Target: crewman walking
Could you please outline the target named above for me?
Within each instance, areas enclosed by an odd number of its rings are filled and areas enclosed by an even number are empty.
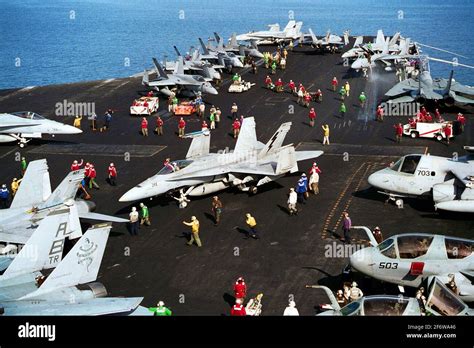
[[[401,143],[401,141],[403,134],[403,127],[401,123],[397,123],[399,124],[393,126],[395,130],[395,135],[396,141],[397,143]]]
[[[311,108],[309,112],[309,123],[310,127],[314,127],[315,117],[316,119],[316,113],[314,109],[315,108]]]
[[[108,176],[109,182],[111,186],[116,186],[117,172],[116,167],[115,169],[114,163],[110,163],[110,164],[108,168]]]
[[[343,239],[345,243],[350,244],[351,244],[351,239],[349,235],[349,232],[352,226],[352,222],[350,217],[349,216],[348,212],[343,212],[343,223],[342,227],[344,235],[344,237]]]
[[[350,95],[350,85],[348,81],[347,82],[346,80],[345,84],[344,88],[345,86],[346,96],[349,97]]]
[[[337,90],[338,82],[337,78],[334,76],[331,82],[331,85],[334,92]]]
[[[8,206],[10,195],[9,191],[7,188],[6,184],[3,184],[0,190],[0,207],[1,209],[5,209],[9,207]]]
[[[18,180],[17,178],[14,178],[11,184],[11,190],[12,196],[13,198],[18,190],[20,182],[21,184],[22,179]]]
[[[190,222],[183,221],[183,225],[184,224],[191,227],[191,234],[190,241],[186,244],[188,245],[192,245],[195,241],[198,247],[202,247],[202,244],[199,235],[199,222],[195,216],[192,216]]]
[[[139,223],[139,214],[137,211],[136,207],[132,207],[132,210],[130,214],[129,215],[129,219],[130,233],[133,237],[133,235],[138,235]]]
[[[233,123],[233,131],[234,139],[235,139],[239,136],[241,124],[237,118],[236,117]]]
[[[255,239],[259,239],[257,231],[257,223],[255,218],[249,213],[247,213],[246,216],[246,223],[250,230],[250,234],[249,232],[247,236],[249,235],[253,238]]]
[[[233,103],[231,109],[231,114],[233,119],[236,119],[237,117],[238,111],[238,107],[236,103]]]
[[[322,125],[323,133],[323,145],[330,145],[329,137],[330,133],[330,129],[328,124],[324,124],[326,125]]]
[[[360,103],[360,107],[363,108],[365,104],[367,98],[366,97],[365,93],[362,91],[358,98]]]
[[[22,157],[21,160],[20,166],[21,165],[22,176],[24,176],[25,173],[27,168],[27,162],[25,157]]]
[[[144,225],[149,226],[151,225],[149,211],[148,207],[143,203],[140,203],[141,212],[140,215],[140,225]]]
[[[96,177],[96,171],[94,165],[91,164],[90,166],[89,173],[88,178],[89,176],[89,189],[93,189],[91,188],[93,187],[97,189],[100,189],[100,187],[97,183],[95,179]]]
[[[223,204],[222,203],[219,199],[218,196],[214,196],[212,202],[212,211],[214,215],[214,223],[216,227],[219,224],[223,208]]]
[[[340,106],[341,119],[342,117],[344,120],[346,111],[346,106],[344,102],[342,102]]]
[[[297,201],[297,194],[294,189],[295,188],[290,188],[289,196],[287,201],[289,214],[290,216],[295,215],[297,215],[298,211],[296,207]]]

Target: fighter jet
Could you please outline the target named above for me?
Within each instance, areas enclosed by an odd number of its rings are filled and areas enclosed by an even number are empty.
[[[32,138],[41,138],[43,134],[49,134],[53,135],[60,134],[77,134],[82,133],[82,130],[72,126],[48,119],[36,113],[28,111],[23,112],[3,113],[0,114],[0,143],[18,142],[18,144],[22,149]]]
[[[210,135],[198,135],[194,137],[185,159],[167,162],[163,168],[155,175],[141,183],[124,194],[118,201],[127,202],[163,194],[182,188],[187,188],[185,195],[194,196],[200,196],[223,190],[229,187],[236,187],[242,191],[248,191],[255,193],[260,185],[273,181],[286,174],[298,171],[298,161],[306,160],[320,156],[323,151],[296,151],[292,144],[282,146],[284,140],[291,127],[291,122],[283,123],[266,145],[257,141],[254,117],[249,117],[244,119],[242,127],[233,152],[219,153],[209,153],[210,141]]]
[[[386,39],[384,35],[382,30],[378,30],[377,33],[375,42],[371,43],[363,44],[363,36],[357,37],[356,41],[353,48],[342,54],[342,58],[357,58],[364,54],[368,50],[374,53],[379,53],[383,51],[386,45]],[[387,52],[388,53],[400,52],[400,48],[397,43],[400,38],[400,32],[396,32],[391,39],[389,37]]]
[[[357,251],[350,256],[350,266],[362,273],[380,280],[403,286],[418,287],[425,281],[431,282],[433,278],[439,279],[442,283],[446,284],[452,281],[457,287],[457,294],[463,301],[470,302],[474,301],[474,241],[455,237],[422,233],[411,233],[392,236],[378,245],[372,233],[366,226],[356,226],[355,229],[362,229],[367,233],[371,246]]]
[[[236,34],[233,33],[229,41],[229,45],[224,45],[222,38],[217,34],[219,33],[214,32],[214,37],[215,35],[216,40],[223,49],[228,52],[238,52],[240,56],[248,55],[257,58],[263,58],[263,54],[258,50],[258,46],[256,40],[250,40],[250,46],[244,45],[239,44],[236,38]]]
[[[470,309],[468,305],[461,300],[454,294],[443,284],[438,280],[434,280],[429,287],[429,292],[426,300],[426,304],[422,305],[416,298],[392,295],[374,295],[364,296],[357,300],[353,301],[341,308],[331,290],[325,286],[312,285],[306,287],[320,289],[325,291],[330,300],[331,304],[327,305],[330,309],[317,315],[321,316],[420,316],[424,315],[447,316],[470,316],[474,315],[474,310]]]
[[[241,60],[241,56],[236,55],[235,53],[226,51],[223,46],[223,41],[221,41],[217,47],[206,46],[200,37],[199,40],[200,44],[203,51],[201,58],[205,60],[215,61],[219,64],[224,64],[228,68],[242,68],[243,64]]]
[[[327,32],[326,36],[319,39],[317,37],[314,33],[310,27],[309,30],[309,34],[302,35],[302,43],[305,44],[311,45],[313,48],[326,49],[333,47],[339,48],[349,43],[349,32],[347,31],[344,32],[344,40],[339,36],[330,33],[330,31]]]
[[[474,159],[473,155],[474,147],[466,146],[463,148],[472,154],[456,158],[449,158],[429,155],[413,154],[404,156],[388,167],[371,174],[368,179],[369,184],[380,190],[379,192],[389,196],[389,199],[395,200],[398,206],[402,206],[404,197],[425,197],[433,199],[435,209],[459,212],[474,213]]]
[[[14,260],[0,277],[0,306],[3,315],[17,316],[34,315],[81,315],[136,314],[149,315],[145,308],[139,306],[143,297],[125,298],[106,298],[107,292],[104,286],[96,281],[99,269],[111,227],[110,223],[92,226],[67,254],[65,258],[61,260],[65,238],[72,232],[69,227],[70,215],[69,209],[54,211],[43,219],[39,226]],[[49,275],[46,270],[56,267]]]
[[[84,177],[84,169],[76,171],[70,172],[56,189],[51,194],[51,187],[49,173],[46,159],[42,159],[30,162],[28,166],[18,190],[14,197],[9,209],[4,209],[0,210],[0,241],[18,244],[25,244],[30,237],[40,221],[53,211],[59,210],[69,207],[71,211],[71,221],[73,221],[76,217],[97,220],[116,222],[127,222],[128,220],[106,215],[91,212],[95,207],[92,201],[76,200],[74,199]],[[74,232],[69,236],[72,240],[79,237],[83,234],[79,226],[71,223]]]
[[[236,37],[237,41],[246,41],[250,40],[255,39],[259,45],[266,44],[272,44],[285,41],[295,40],[301,37],[301,29],[303,22],[301,21],[297,22],[294,20],[290,20],[283,30],[281,32],[279,24],[272,24],[268,26],[270,30],[264,31],[250,32],[245,34],[237,35]]]
[[[142,81],[142,84],[149,87],[154,88],[160,92],[168,96],[172,95],[174,93],[168,88],[171,86],[176,86],[182,94],[187,94],[191,96],[196,96],[199,92],[208,94],[217,95],[218,93],[216,89],[203,77],[199,75],[186,75],[184,72],[184,63],[182,57],[178,57],[178,59],[175,70],[173,74],[167,74],[159,62],[153,57],[153,61],[157,77],[155,80],[150,80],[148,72],[145,70]]]
[[[435,79],[432,78],[429,69],[423,68],[417,78],[410,78],[398,83],[385,93],[386,96],[391,98],[399,96],[398,98],[388,100],[387,103],[402,103],[415,101],[423,105],[428,100],[442,101],[447,106],[451,106],[455,104],[474,104],[474,99],[462,96],[457,93],[474,96],[474,87],[463,85],[453,79],[454,72],[452,69],[448,79],[439,78]]]
[[[221,80],[221,73],[217,70],[226,67],[223,65],[214,65],[207,61],[201,60],[199,50],[194,50],[189,60],[183,60],[184,65],[183,68],[184,71],[190,71],[195,74],[201,75],[203,77],[208,81],[217,80]],[[167,62],[163,65],[165,71],[172,72],[177,71],[178,61],[172,62]],[[182,57],[180,52],[175,45],[174,48],[178,56],[178,57]]]

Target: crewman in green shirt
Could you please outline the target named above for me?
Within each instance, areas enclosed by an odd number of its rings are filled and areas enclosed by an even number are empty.
[[[140,225],[146,224],[144,225],[150,226],[151,224],[150,220],[148,207],[143,204],[145,203],[140,203],[141,211],[140,215],[141,217]]]
[[[22,177],[24,175],[27,167],[27,163],[25,157],[22,157],[21,162]]]
[[[367,99],[365,93],[364,94],[363,90],[359,96],[359,100],[361,108],[362,107],[364,107],[366,100]]]
[[[172,315],[172,311],[169,308],[165,307],[164,303],[163,301],[159,301],[157,305],[157,307],[152,307],[148,310],[154,313],[154,316],[170,316]]]

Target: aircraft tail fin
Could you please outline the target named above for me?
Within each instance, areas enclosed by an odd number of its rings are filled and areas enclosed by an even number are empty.
[[[229,43],[231,47],[235,47],[238,46],[238,42],[236,38],[236,33],[234,32],[231,37],[230,42],[231,43]]]
[[[50,178],[46,159],[40,159],[42,160],[31,161],[28,165],[25,173],[18,190],[12,201],[11,208],[15,208],[25,206],[33,206],[45,201],[51,194],[51,189]]]
[[[184,61],[182,56],[178,56],[178,59],[177,59],[174,71],[174,74],[179,74],[183,75],[184,73]]]
[[[68,287],[70,287],[95,281],[97,277],[104,253],[111,227],[110,223],[95,225],[88,229],[81,239],[76,243],[66,256],[46,279],[42,285],[35,291],[19,299],[24,299],[37,297],[49,292]]]
[[[234,153],[248,153],[256,150],[258,143],[256,135],[256,125],[254,117],[248,117],[243,119],[244,120],[240,130],[239,136],[237,139],[236,145],[234,149]]]
[[[149,79],[149,75],[147,70],[145,70],[142,78],[142,85],[148,86],[146,85],[148,85],[150,81]]]
[[[381,29],[377,31],[376,41],[375,44],[378,45],[383,46],[385,41],[385,38],[382,30]]]
[[[154,66],[156,70],[157,74],[159,77],[168,78],[168,76],[165,72],[163,68],[159,62],[158,62],[156,58],[152,58]]]
[[[389,46],[395,45],[398,40],[400,37],[400,32],[396,32],[389,42]]]
[[[293,26],[287,29],[286,27],[285,29],[285,33],[286,37],[292,38],[296,38],[301,36],[301,32],[302,22],[296,22]]]
[[[389,52],[389,39],[388,36],[383,45],[382,55],[383,54],[388,54]]]
[[[447,85],[445,90],[443,94],[447,94],[449,93],[451,89],[452,83],[454,72],[454,70],[451,70],[449,78],[447,82]]]
[[[319,41],[318,40],[316,36],[310,27],[308,30],[312,40],[313,44],[315,44]]]
[[[201,45],[203,52],[204,55],[208,55],[209,54],[209,50],[208,49],[205,45],[201,38],[199,38],[199,41]]]
[[[289,172],[293,173],[298,171],[298,166],[295,153],[295,149],[293,145],[288,145],[279,149],[278,154],[277,166],[275,172],[276,175],[281,175]]]
[[[21,274],[30,273],[54,267],[59,263],[62,257],[64,243],[64,239],[71,233],[69,222],[70,216],[70,209],[63,209],[51,213],[43,219],[21,250],[3,274],[2,278],[7,278]]]
[[[336,311],[340,311],[341,308],[337,300],[332,291],[328,287],[319,285],[306,285],[306,288],[311,288],[320,289],[324,290],[329,299],[331,303],[331,307]]]
[[[203,133],[193,137],[193,139],[186,155],[186,159],[191,158],[208,155],[209,154],[210,146],[210,134],[208,133]]]
[[[63,180],[60,184],[53,192],[44,203],[39,206],[40,209],[45,208],[52,207],[57,205],[62,204],[70,200],[74,200],[74,199],[84,177],[85,169],[81,169],[76,171],[71,171]]]
[[[355,41],[353,47],[354,48],[358,47],[359,45],[363,44],[363,36],[358,36]]]
[[[286,122],[281,125],[264,147],[259,153],[258,155],[258,159],[261,159],[266,156],[275,153],[280,148],[281,148],[284,140],[291,127],[292,123],[290,122]]]
[[[290,29],[294,29],[296,26],[296,21],[294,20],[289,20],[289,21],[283,30],[284,32],[288,32]]]
[[[344,38],[344,45],[348,45],[350,40],[349,39],[349,30],[346,30],[346,32],[345,30],[343,34]]]

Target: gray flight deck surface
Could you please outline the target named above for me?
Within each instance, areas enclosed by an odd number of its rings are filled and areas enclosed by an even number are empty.
[[[464,110],[468,120],[465,133],[454,139],[449,147],[432,139],[413,139],[404,137],[401,145],[395,144],[393,124],[399,122],[406,123],[407,117],[387,117],[383,123],[374,121],[376,100],[380,100],[395,78],[394,73],[382,73],[376,83],[365,79],[342,64],[340,54],[318,54],[307,48],[296,48],[289,56],[286,71],[278,70],[273,79],[280,77],[286,84],[291,78],[297,84],[301,82],[311,92],[320,87],[324,94],[322,104],[312,103],[317,111],[316,126],[310,129],[307,115],[309,110],[296,104],[296,98],[288,93],[277,94],[262,87],[267,70],[260,66],[257,76],[247,72],[242,79],[257,83],[250,91],[239,94],[230,94],[224,85],[217,96],[205,96],[207,116],[211,103],[221,108],[223,115],[219,128],[211,132],[211,152],[232,148],[236,144],[231,134],[230,108],[234,101],[239,105],[239,114],[256,117],[258,139],[266,143],[282,122],[292,121],[293,125],[285,142],[298,144],[303,149],[322,149],[327,152],[316,160],[322,171],[320,178],[320,195],[310,197],[300,208],[299,216],[288,217],[286,206],[288,189],[296,184],[299,174],[288,176],[262,187],[256,195],[230,190],[218,193],[225,207],[220,227],[214,227],[211,215],[211,196],[194,198],[186,209],[178,209],[176,201],[165,197],[144,201],[150,209],[152,226],[141,228],[138,236],[130,237],[124,224],[114,224],[98,278],[107,288],[111,296],[144,296],[143,306],[153,306],[161,299],[178,315],[228,315],[233,299],[232,285],[238,276],[245,276],[249,291],[248,298],[263,292],[263,315],[281,315],[292,294],[302,315],[314,315],[316,304],[328,302],[322,292],[305,288],[306,284],[324,284],[335,290],[342,288],[341,271],[348,262],[347,257],[339,257],[333,246],[341,245],[341,213],[346,210],[350,213],[354,225],[380,226],[385,238],[391,235],[412,231],[445,234],[471,238],[474,225],[473,216],[458,214],[440,214],[432,210],[433,203],[406,199],[404,209],[398,209],[392,204],[384,204],[385,197],[368,187],[367,176],[404,154],[429,152],[434,155],[452,156],[453,151],[463,155],[462,145],[473,144],[472,109]],[[105,108],[116,109],[110,131],[104,133],[92,132],[86,119],[81,122],[84,134],[33,141],[22,151],[14,145],[0,145],[0,183],[8,183],[20,173],[20,164],[14,161],[17,151],[31,160],[47,157],[50,168],[53,189],[63,179],[74,159],[93,162],[97,168],[100,190],[91,191],[99,213],[127,216],[133,204],[118,203],[118,198],[129,189],[157,172],[167,156],[176,159],[184,158],[191,140],[177,138],[177,119],[166,112],[166,99],[161,99],[160,113],[165,121],[163,137],[154,135],[155,116],[149,117],[150,137],[140,136],[140,117],[130,116],[128,112],[133,99],[146,92],[139,77],[0,91],[0,110],[4,112],[29,110],[49,116],[54,116],[55,104],[65,99],[69,102],[95,102],[100,126]],[[353,274],[348,279],[356,279],[365,294],[397,293],[397,287]],[[339,117],[339,95],[330,90],[332,76],[351,83],[350,97],[345,101],[348,109],[345,119]],[[204,247],[186,246],[184,234],[190,231],[181,221],[189,221],[194,214],[201,222],[200,235]],[[248,211],[256,218],[261,239],[245,239],[245,215]],[[112,187],[105,182],[109,162],[114,162],[118,170],[118,187]],[[321,124],[330,124],[332,145],[323,148]],[[199,130],[201,121],[195,116],[187,117],[187,132]],[[368,96],[367,110],[361,110],[358,105],[358,94],[364,90]],[[300,170],[308,172],[312,161],[300,164]],[[353,232],[353,237],[360,242],[364,237],[361,232]],[[53,117],[72,125],[73,118]],[[447,119],[455,118],[452,110]]]

